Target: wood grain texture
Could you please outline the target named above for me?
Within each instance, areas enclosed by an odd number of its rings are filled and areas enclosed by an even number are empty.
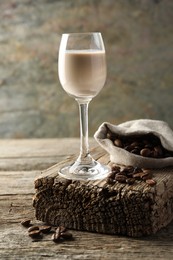
[[[156,232],[161,228],[171,222],[173,218],[173,168],[157,170],[151,170],[157,184],[153,187],[149,186],[143,181],[137,181],[132,185],[117,183],[111,185],[107,184],[106,180],[96,181],[73,181],[62,178],[57,174],[62,164],[70,164],[69,160],[65,160],[64,162],[57,164],[49,169],[45,170],[40,177],[36,179],[35,183],[36,193],[34,200],[34,204],[37,219],[44,221],[53,225],[61,224],[73,229],[77,230],[95,232],[107,234],[114,234],[127,235],[133,237],[137,237],[152,234]],[[109,156],[99,147],[93,150],[97,159],[105,164],[109,164]]]
[[[135,260],[143,259],[148,260],[158,259],[161,260],[172,260],[173,250],[173,221],[154,235],[140,238],[128,238],[123,236],[107,235],[95,233],[75,231],[72,231],[74,239],[74,241],[65,241],[64,243],[54,244],[51,240],[50,235],[45,236],[42,240],[35,242],[27,235],[27,230],[21,226],[20,221],[25,218],[31,218],[35,223],[34,209],[32,206],[32,201],[34,194],[34,181],[40,174],[40,170],[22,171],[14,169],[9,171],[4,168],[0,173],[1,182],[0,180],[0,259],[5,260],[11,259],[14,260],[19,259],[40,260],[44,259],[63,260],[67,259],[108,260],[120,259],[125,260],[133,258]],[[45,140],[38,140],[38,147],[36,143],[37,139],[33,141],[35,149],[32,149],[32,140],[20,140],[19,145],[18,144],[18,140],[13,140],[13,145],[16,146],[16,155],[22,152],[18,148],[22,146],[24,151],[31,149],[28,156],[33,157],[33,150],[39,150],[41,143],[45,144]],[[54,140],[46,141],[47,148],[48,152],[52,149],[53,141],[55,144],[58,140]],[[2,148],[5,144],[5,142],[0,142],[0,154],[3,153]],[[6,145],[6,150],[11,149],[11,142],[7,142]],[[73,149],[73,142],[71,142],[69,149]],[[40,156],[40,157],[44,163],[45,156]],[[67,145],[68,140],[64,140],[64,146]],[[55,148],[55,152],[51,156],[57,156]],[[8,151],[4,157],[8,159]],[[15,161],[15,151],[12,156]],[[21,155],[21,162],[22,160],[22,153]]]
[[[1,147],[0,148],[0,171],[11,171],[16,170],[20,171],[27,170],[41,170],[46,169],[55,164],[61,161],[66,158],[70,158],[73,155],[79,153],[80,144],[80,140],[77,138],[59,138],[55,139],[22,139],[16,140],[12,139],[6,140],[1,140],[0,143]],[[96,142],[93,138],[89,138],[89,143],[91,148],[96,146]]]

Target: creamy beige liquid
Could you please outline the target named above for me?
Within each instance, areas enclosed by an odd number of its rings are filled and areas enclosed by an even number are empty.
[[[90,50],[78,50],[80,51],[73,50],[69,50],[64,53],[59,55],[59,75],[60,81],[65,91],[71,95],[75,97],[83,98],[90,97],[94,97],[101,90],[104,85],[106,78],[106,64],[105,53],[104,51]]]

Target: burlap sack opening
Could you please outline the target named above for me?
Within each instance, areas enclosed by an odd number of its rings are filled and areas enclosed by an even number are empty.
[[[122,148],[117,147],[113,144],[111,140],[107,138],[107,134],[108,130],[118,135],[129,137],[133,135],[137,135],[137,136],[151,133],[159,138],[162,145],[166,150],[173,152],[173,131],[166,122],[157,120],[141,119],[137,120],[128,121],[124,123],[118,125],[114,125],[107,122],[104,122],[98,129],[94,135],[95,139],[100,145],[102,147],[110,154],[110,160],[115,163],[123,165],[130,165],[135,167],[156,168],[161,168],[171,166],[173,166],[173,157],[161,158],[156,158],[144,157],[140,155],[133,154]]]

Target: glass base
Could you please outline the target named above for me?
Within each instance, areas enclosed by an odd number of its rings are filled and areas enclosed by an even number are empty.
[[[106,178],[110,172],[110,168],[107,166],[103,165],[96,161],[93,161],[92,164],[80,164],[77,160],[74,164],[66,166],[60,169],[59,174],[61,176],[67,179],[78,180],[82,180],[86,181],[91,180],[100,180]]]

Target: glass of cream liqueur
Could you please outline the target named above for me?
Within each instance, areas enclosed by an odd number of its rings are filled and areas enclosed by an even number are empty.
[[[77,33],[63,34],[60,43],[58,63],[58,70],[60,82],[64,90],[77,101],[79,106],[80,124],[80,153],[76,161],[69,165],[67,165],[60,169],[59,174],[67,179],[82,180],[96,180],[105,178],[109,172],[109,167],[106,166],[93,159],[89,152],[88,135],[88,106],[91,100],[98,94],[105,84],[106,78],[106,58],[104,45],[101,33],[97,32],[91,32],[87,33]]]

